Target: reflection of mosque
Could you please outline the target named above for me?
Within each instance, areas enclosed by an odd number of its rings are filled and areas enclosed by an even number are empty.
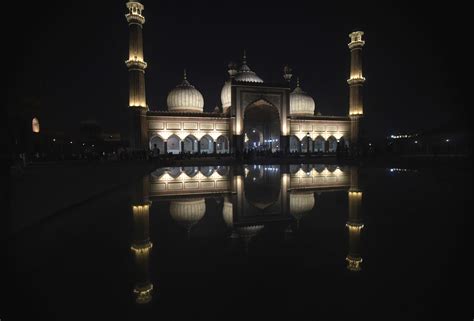
[[[220,198],[222,218],[229,230],[228,235],[233,239],[241,239],[247,249],[253,238],[268,224],[280,223],[287,226],[287,232],[292,230],[291,226],[295,221],[297,230],[302,216],[313,210],[316,204],[315,193],[338,191],[348,191],[348,214],[349,250],[346,258],[348,271],[361,271],[360,234],[362,229],[361,208],[362,192],[358,183],[358,169],[354,167],[340,167],[333,165],[284,165],[280,166],[262,165],[251,165],[240,167],[216,166],[162,168],[146,176],[134,190],[132,201],[132,207],[134,219],[134,236],[131,248],[134,254],[137,274],[134,291],[137,303],[146,303],[151,300],[153,287],[149,274],[149,257],[152,246],[149,235],[149,215],[151,203],[156,200],[169,200],[169,213],[172,219],[187,230],[188,239],[191,235],[192,229],[206,214],[206,197]]]

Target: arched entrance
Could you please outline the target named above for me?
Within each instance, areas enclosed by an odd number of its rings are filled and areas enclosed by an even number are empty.
[[[245,142],[244,146],[249,149],[266,150],[276,151],[279,150],[279,143],[281,130],[279,113],[277,108],[264,100],[259,100],[246,107],[244,115],[244,126]]]
[[[314,151],[317,152],[324,152],[325,143],[325,139],[321,136],[319,136],[315,138],[314,145]]]
[[[301,152],[305,153],[312,152],[312,148],[313,142],[310,136],[308,135],[304,137],[301,142],[302,142],[301,147]]]
[[[198,152],[198,141],[196,137],[192,135],[188,135],[183,141],[183,152],[185,153],[189,153],[193,154]]]
[[[179,154],[181,151],[181,140],[178,136],[174,135],[171,135],[167,140],[167,152],[170,153],[175,154]]]
[[[156,147],[159,151],[160,154],[164,154],[164,140],[159,136],[153,136],[150,140],[149,147],[152,152],[155,148]]]
[[[216,141],[216,152],[219,153],[228,153],[229,151],[229,141],[227,137],[222,135],[218,137]]]
[[[291,153],[295,153],[301,152],[301,143],[297,136],[291,135],[289,139],[289,143],[290,147],[289,149]]]
[[[214,146],[212,137],[208,135],[204,135],[200,140],[200,152],[206,154],[212,154],[213,152]]]
[[[330,136],[328,139],[328,146],[329,144],[328,151],[331,152],[336,152],[337,148],[337,140],[334,136]]]

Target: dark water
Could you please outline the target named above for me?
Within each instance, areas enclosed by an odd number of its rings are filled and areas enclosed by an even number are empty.
[[[377,319],[429,320],[441,318],[448,320],[472,320],[472,248],[466,244],[472,227],[467,225],[467,218],[471,214],[472,173],[454,168],[409,170],[344,167],[318,165],[266,166],[250,166],[241,167],[188,167],[157,170],[131,185],[89,202],[19,236],[9,242],[6,261],[7,269],[0,320],[176,320],[269,319],[306,320]]]

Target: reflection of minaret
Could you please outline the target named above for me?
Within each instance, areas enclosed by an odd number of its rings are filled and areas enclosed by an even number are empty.
[[[170,204],[170,214],[173,219],[179,224],[183,226],[187,229],[187,237],[190,238],[191,228],[201,220],[204,216],[206,212],[206,206],[204,198],[191,199],[183,199],[172,201]]]
[[[149,258],[152,245],[149,236],[149,215],[150,203],[148,199],[148,195],[149,179],[146,175],[141,183],[134,191],[132,201],[132,210],[134,223],[133,230],[133,242],[131,248],[134,255],[136,268],[136,281],[134,289],[137,303],[141,304],[150,302],[152,298],[153,285],[150,281],[149,272]]]
[[[351,186],[348,193],[348,201],[349,205],[348,210],[348,221],[346,225],[349,231],[349,252],[346,258],[348,264],[347,268],[352,271],[360,271],[362,259],[360,251],[360,235],[361,231],[364,226],[362,223],[361,214],[362,191],[359,189],[358,178],[358,168],[352,166],[351,171]]]

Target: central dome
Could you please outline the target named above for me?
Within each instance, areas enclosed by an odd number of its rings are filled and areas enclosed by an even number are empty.
[[[184,72],[184,78],[182,83],[174,88],[168,95],[167,100],[168,111],[179,112],[203,112],[204,100],[202,95],[194,86],[189,83],[186,76],[186,72]]]
[[[302,89],[299,84],[299,79],[297,82],[297,86],[294,91],[290,93],[290,115],[294,115],[296,116],[300,115],[304,116],[309,115],[314,115],[315,107],[315,103],[312,97],[305,93]]]
[[[235,76],[235,80],[237,81],[246,82],[263,83],[263,81],[256,73],[252,71],[246,63],[246,59],[245,54],[243,58],[242,64],[238,72]]]
[[[236,70],[236,65],[233,63],[229,64],[229,75],[237,81],[242,82],[259,83],[263,83],[263,80],[254,72],[249,67],[246,62],[246,57],[244,52],[242,64],[239,70]],[[221,91],[221,101],[224,113],[228,111],[228,110],[231,105],[231,80],[227,80],[224,85]]]

